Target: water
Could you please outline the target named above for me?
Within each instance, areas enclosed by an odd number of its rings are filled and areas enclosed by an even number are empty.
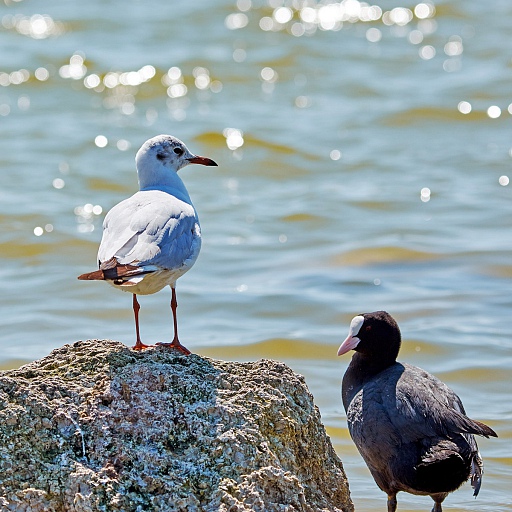
[[[62,344],[88,338],[113,338],[132,346],[135,339],[130,297],[99,283],[78,282],[75,276],[94,268],[104,213],[137,189],[133,155],[145,139],[162,132],[177,135],[194,151],[217,160],[219,168],[188,167],[181,173],[200,215],[204,245],[196,266],[178,282],[180,338],[194,352],[223,359],[248,360],[268,357],[280,359],[305,376],[349,478],[357,511],[383,510],[385,502],[349,438],[340,398],[340,380],[350,358],[335,355],[354,314],[385,308],[398,319],[405,339],[401,359],[425,368],[447,382],[461,395],[469,415],[494,427],[500,438],[478,441],[487,467],[480,496],[475,501],[468,485],[446,499],[446,510],[512,510],[511,396],[512,344],[510,337],[512,227],[510,109],[511,5],[510,1],[445,0],[430,4],[377,0],[378,8],[367,9],[355,0],[342,2],[343,11],[311,2],[269,0],[142,2],[5,1],[0,7],[0,127],[0,256],[2,263],[2,311],[0,341],[2,366],[11,367],[43,356]],[[169,291],[141,299],[141,328],[144,341],[170,340]],[[429,499],[399,494],[399,510],[429,510]]]

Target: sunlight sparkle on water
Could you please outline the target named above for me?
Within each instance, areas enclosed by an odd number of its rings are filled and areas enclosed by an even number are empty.
[[[334,161],[336,161],[340,159],[342,155],[341,151],[335,149],[330,152],[330,158]]]
[[[310,100],[307,96],[301,95],[295,99],[295,106],[299,108],[306,108],[310,106],[311,105],[311,101]]]
[[[260,75],[263,80],[267,82],[273,82],[277,81],[278,77],[277,72],[271,68],[269,67],[265,67],[261,70]]]
[[[60,189],[64,188],[65,184],[64,180],[60,178],[57,178],[53,180],[52,184],[54,188],[59,190]]]
[[[380,41],[382,37],[382,33],[378,28],[374,27],[367,29],[366,35],[366,39],[370,42],[376,42]]]
[[[423,42],[424,37],[423,33],[419,30],[413,30],[409,33],[408,38],[412,45],[413,44],[419,44]]]
[[[124,151],[128,150],[131,146],[130,142],[124,139],[119,139],[116,144],[117,147],[120,151]]]
[[[30,107],[30,98],[27,96],[24,95],[19,97],[17,102],[18,106],[18,107],[21,111],[25,111],[29,109]]]
[[[93,89],[98,87],[101,83],[101,81],[100,77],[96,74],[92,74],[87,76],[84,78],[84,86],[89,89]]]
[[[410,23],[416,17],[420,22],[426,21],[435,15],[435,8],[433,4],[428,2],[418,3],[413,10],[407,7],[398,6],[388,11],[383,11],[381,7],[357,0],[343,0],[339,2],[304,2],[294,1],[286,2],[279,0],[267,0],[268,6],[274,9],[271,16],[265,15],[259,19],[259,28],[264,31],[275,31],[286,30],[296,37],[305,34],[311,35],[318,29],[325,31],[333,31],[340,30],[344,23],[373,22],[381,20],[383,24],[388,25],[404,26]],[[226,21],[228,28],[243,28],[234,20],[241,19],[234,16],[246,16],[241,12],[227,16]]]
[[[418,3],[414,9],[414,13],[416,17],[420,19],[424,19],[432,17],[435,15],[435,7],[433,4],[429,3]]]
[[[445,54],[449,56],[457,56],[463,54],[463,48],[462,39],[458,36],[452,36],[449,41],[449,42],[445,44],[444,49]]]
[[[447,72],[455,72],[460,70],[461,68],[461,59],[455,58],[449,58],[451,59],[446,59],[443,63],[443,69]]]
[[[78,224],[77,228],[79,232],[84,233],[89,233],[95,230],[94,222],[96,217],[102,214],[103,208],[99,205],[95,205],[88,203],[82,206],[78,206],[74,208],[74,212]]]
[[[471,112],[472,108],[471,104],[469,102],[465,101],[460,101],[457,107],[460,113],[461,112],[463,114],[468,114]]]
[[[249,11],[251,9],[252,5],[252,1],[250,0],[237,0],[236,4],[238,9],[239,10],[243,12]]]
[[[245,61],[247,55],[245,50],[241,48],[238,48],[233,51],[233,59],[234,61],[239,63]]]
[[[194,83],[197,89],[203,90],[208,88],[210,84],[210,78],[208,69],[201,67],[195,67],[193,70],[193,75],[195,79]]]
[[[223,130],[223,134],[226,139],[226,143],[229,149],[234,151],[244,145],[243,133],[242,131],[234,128],[226,128]]]
[[[225,19],[225,25],[228,29],[233,30],[239,29],[243,28],[248,25],[249,20],[246,14],[239,12],[241,13],[233,13],[228,15]]]
[[[426,202],[430,201],[431,196],[431,192],[429,188],[425,187],[423,189],[422,187],[420,194],[420,198],[422,202]]]
[[[429,60],[435,57],[436,53],[436,51],[434,47],[430,45],[426,45],[422,47],[421,47],[419,51],[419,54],[421,58],[425,60]]]
[[[507,186],[509,184],[509,180],[510,181],[508,176],[502,175],[504,176],[500,176],[499,180],[499,184],[502,186]]]
[[[175,66],[171,67],[171,69],[170,67],[165,76],[171,81],[169,82],[164,82],[163,81],[164,85],[169,85],[173,83],[176,83],[182,79],[182,72],[180,68]]]
[[[4,28],[8,30],[14,30],[23,35],[36,39],[44,39],[53,36],[58,36],[64,32],[64,24],[55,21],[48,15],[35,14],[31,16],[13,15],[4,15],[1,21]]]
[[[273,13],[273,17],[276,22],[280,24],[285,24],[289,22],[293,17],[293,10],[287,7],[279,7],[275,9]]]
[[[40,81],[44,81],[48,80],[49,76],[49,72],[46,68],[42,67],[40,67],[36,69],[34,73],[36,79]]]
[[[182,97],[186,95],[188,91],[187,85],[180,83],[177,84],[174,84],[168,87],[167,91],[167,95],[171,98],[178,98]]]
[[[400,7],[396,7],[390,11],[383,14],[383,22],[386,24],[395,24],[400,26],[404,26],[411,22],[413,18],[413,14],[411,10],[407,8]]]
[[[0,84],[6,86],[10,84],[15,85],[19,85],[29,80],[31,74],[25,69],[21,69],[12,72],[8,74],[6,73],[0,73]]]
[[[96,146],[100,148],[103,148],[107,146],[108,142],[108,140],[106,136],[102,135],[97,135],[94,141]]]
[[[487,114],[491,119],[495,119],[500,117],[501,115],[501,108],[497,106],[493,105],[494,106],[490,106],[487,110]]]
[[[87,69],[84,63],[84,57],[79,54],[73,54],[70,58],[70,62],[59,69],[59,74],[62,78],[67,79],[72,79],[76,80],[81,79],[85,76]]]

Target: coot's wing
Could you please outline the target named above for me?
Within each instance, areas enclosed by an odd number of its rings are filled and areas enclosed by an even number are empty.
[[[401,437],[407,442],[412,442],[427,437],[446,436],[452,434],[474,434],[486,436],[495,435],[494,431],[485,425],[467,417],[460,399],[446,384],[424,370],[404,363],[404,370],[396,382],[394,390],[392,379],[385,379],[386,385],[386,392],[382,394],[386,410],[396,411],[388,416],[395,428],[401,433]],[[381,376],[400,363],[399,363],[384,371]]]

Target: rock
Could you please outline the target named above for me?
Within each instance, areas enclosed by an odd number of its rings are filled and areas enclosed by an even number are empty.
[[[320,415],[302,378],[282,363],[266,360],[248,363],[224,362],[193,355],[186,357],[162,347],[136,353],[118,342],[107,340],[89,340],[62,347],[41,360],[11,371],[0,372],[0,509],[31,512],[154,511],[281,511],[353,511],[346,476],[320,421]]]

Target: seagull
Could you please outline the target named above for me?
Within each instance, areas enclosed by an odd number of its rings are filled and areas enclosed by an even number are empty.
[[[142,350],[152,346],[141,343],[139,327],[139,303],[136,295],[148,295],[160,291],[168,284],[171,288],[171,308],[173,317],[174,337],[171,343],[158,343],[164,346],[176,349],[188,356],[191,352],[181,344],[178,337],[177,316],[176,281],[193,266],[198,256],[201,245],[201,235],[198,217],[186,188],[178,174],[179,170],[191,163],[217,167],[216,162],[208,158],[192,154],[181,140],[169,135],[159,135],[146,141],[137,152],[135,159],[140,191],[116,205],[106,215],[103,225],[103,234],[98,253],[99,270],[79,275],[78,280],[104,280],[116,288],[133,294],[133,306],[136,334],[135,350]]]
[[[498,437],[496,433],[487,425],[467,417],[461,400],[446,384],[420,368],[396,361],[401,343],[401,334],[396,322],[385,310],[356,316],[352,320],[347,337],[338,350],[340,356],[352,350],[356,351],[342,381],[342,398],[350,434],[379,488],[388,494],[387,511],[396,512],[397,502],[396,496],[399,491],[420,495],[430,495],[434,502],[433,512],[442,512],[442,501],[469,478],[476,498],[480,489],[483,472],[483,464],[474,435]]]

